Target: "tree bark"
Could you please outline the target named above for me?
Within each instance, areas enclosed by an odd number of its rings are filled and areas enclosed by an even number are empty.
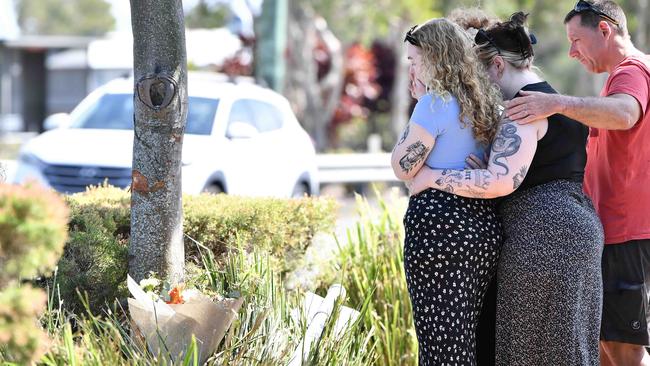
[[[328,27],[326,21],[315,14],[311,8],[302,3],[292,2],[290,9],[290,43],[291,50],[287,68],[292,71],[287,76],[287,92],[296,112],[304,127],[313,138],[318,151],[324,151],[329,145],[327,129],[340,100],[344,76],[343,48],[340,42]],[[320,39],[325,44],[331,58],[329,72],[319,80],[318,75],[318,64],[314,57],[314,52]]]
[[[391,94],[391,128],[394,139],[397,140],[407,123],[409,118],[408,114],[411,100],[408,89],[409,85],[408,72],[408,61],[406,55],[406,47],[403,41],[403,35],[409,24],[407,21],[402,20],[393,25],[391,34],[390,43],[396,52],[395,77],[393,87]]]
[[[184,255],[182,222],[181,161],[182,146],[187,114],[187,75],[184,21],[181,0],[131,0],[131,9],[134,55],[134,133],[131,196],[131,230],[129,250],[129,273],[138,282],[151,271],[161,278],[176,282],[183,279]]]

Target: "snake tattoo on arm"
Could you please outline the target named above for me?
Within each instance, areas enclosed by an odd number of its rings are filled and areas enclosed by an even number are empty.
[[[493,163],[503,168],[506,172],[502,173],[497,172],[497,178],[501,176],[509,174],[509,167],[500,159],[506,159],[519,151],[522,142],[521,137],[517,135],[517,127],[512,123],[505,123],[500,129],[492,145]]]

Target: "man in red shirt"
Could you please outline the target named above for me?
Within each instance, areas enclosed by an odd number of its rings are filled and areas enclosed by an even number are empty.
[[[592,200],[604,226],[605,236],[605,247],[602,260],[604,297],[601,331],[601,365],[650,365],[650,358],[643,347],[650,345],[650,112],[650,57],[634,47],[627,30],[625,14],[617,4],[608,0],[596,0],[592,2],[580,0],[565,18],[567,35],[571,44],[569,56],[578,60],[590,73],[610,73],[600,97],[578,97],[522,91],[523,97],[513,99],[507,106],[507,117],[523,124],[558,113],[591,126],[587,149],[588,154],[584,182],[585,190]]]

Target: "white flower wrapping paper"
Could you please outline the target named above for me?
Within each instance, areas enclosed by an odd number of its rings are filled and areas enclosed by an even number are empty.
[[[185,352],[190,344],[192,335],[196,337],[198,352],[199,364],[203,364],[214,352],[242,306],[243,298],[213,301],[204,296],[197,296],[189,303],[169,305],[161,301],[153,302],[132,279],[128,276],[128,287],[134,297],[128,299],[129,310],[133,321],[145,339],[149,350],[155,355],[164,355],[169,354],[173,362],[182,361]]]

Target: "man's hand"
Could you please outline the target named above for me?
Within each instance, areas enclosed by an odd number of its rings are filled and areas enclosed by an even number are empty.
[[[520,91],[521,97],[515,98],[506,103],[506,116],[519,124],[525,124],[539,120],[560,112],[560,106],[559,95],[530,91]]]
[[[431,169],[426,166],[422,166],[416,175],[411,179],[405,182],[406,186],[409,191],[409,195],[412,196],[417,194],[431,187],[430,183],[433,178],[431,175]]]

